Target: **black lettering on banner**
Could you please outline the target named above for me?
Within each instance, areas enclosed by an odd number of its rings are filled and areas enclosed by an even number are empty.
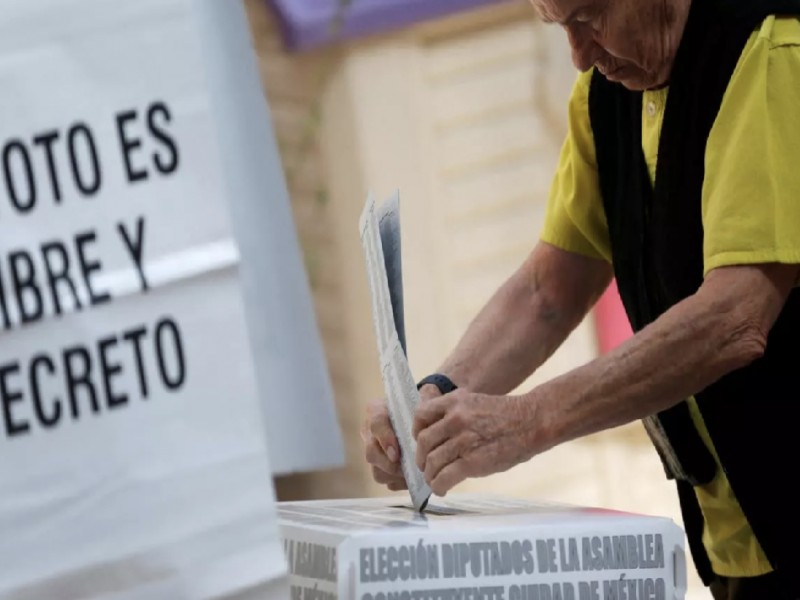
[[[36,203],[37,195],[36,185],[30,158],[27,149],[21,140],[15,139],[8,142],[4,147],[2,157],[5,183],[8,196],[17,211],[24,214],[33,209]],[[26,180],[26,196],[20,196],[19,181],[15,176],[12,161],[12,156],[18,156],[17,162],[22,166]]]
[[[127,331],[122,336],[124,340],[129,341],[133,343],[141,396],[144,400],[148,398],[148,389],[141,347],[141,338],[148,333],[144,325],[140,327]]]
[[[62,354],[62,360],[72,417],[77,420],[80,415],[78,403],[78,390],[84,389],[89,400],[93,413],[98,413],[100,409],[95,388],[91,380],[92,364],[90,355],[86,348],[79,346],[73,346],[64,350]],[[80,369],[74,365],[74,357],[79,358],[82,363]]]
[[[135,238],[132,239],[123,222],[118,223],[117,228],[132,259],[139,277],[142,291],[147,291],[149,286],[143,270],[142,259],[143,261],[144,216],[138,216],[136,223],[136,231]]]
[[[148,111],[147,116],[148,127],[154,138],[161,142],[166,150],[166,157],[154,151],[152,156],[154,164],[160,173],[165,174],[170,174],[177,170],[179,163],[179,155],[176,143],[163,126],[159,122],[160,119],[167,123],[171,122],[171,115],[169,110],[165,103],[159,101],[151,105]]]
[[[98,154],[91,131],[87,125],[83,123],[74,124],[68,131],[67,138],[70,162],[74,183],[84,196],[94,195],[100,189],[102,178]],[[78,157],[78,143],[80,139],[84,140],[82,144],[90,160],[91,170],[88,177],[86,173],[82,171]]]
[[[167,388],[173,391],[181,387],[185,381],[186,371],[181,336],[177,323],[173,320],[169,318],[164,318],[157,323],[155,332],[157,360],[162,381]],[[167,362],[165,354],[165,331],[169,331],[172,340],[171,344],[176,368],[175,372],[172,376],[168,373]]]
[[[32,140],[34,146],[39,146],[43,147],[46,159],[52,195],[56,202],[60,202],[62,198],[60,184],[53,151],[53,143],[59,139],[60,135],[57,130],[53,130],[34,136]]]
[[[118,135],[126,170],[127,178],[130,183],[145,180],[149,177],[146,169],[141,168],[137,169],[133,164],[131,156],[134,150],[140,147],[142,143],[140,138],[129,138],[126,128],[129,123],[137,119],[137,110],[128,110],[117,114],[116,119]]]
[[[34,263],[27,251],[23,250],[9,252],[8,258],[14,290],[22,324],[33,322],[43,318],[43,306],[41,293],[36,282],[36,275]],[[26,301],[26,299],[31,299],[32,305]]]
[[[8,377],[12,375],[18,375],[20,368],[18,362],[12,362],[0,366],[0,402],[2,402],[2,408],[6,437],[12,437],[27,433],[30,429],[30,424],[23,420],[19,420],[12,414],[13,404],[17,404],[24,399],[23,393],[18,388],[10,389],[9,384]]]
[[[182,334],[177,322],[173,318],[163,317],[152,327],[143,324],[100,338],[89,344],[77,343],[53,354],[38,352],[23,360],[16,360],[0,366],[0,437],[13,438],[39,429],[48,430],[68,422],[103,416],[108,412],[132,406],[134,397],[146,400],[152,388],[146,373],[146,365],[157,363],[160,375],[155,384],[161,383],[164,390],[174,391],[185,384],[187,373]],[[335,548],[307,544],[306,554],[298,554],[302,572],[312,578],[336,581],[336,559]],[[437,562],[431,560],[431,546],[426,551],[429,558],[423,569],[432,578]],[[122,376],[129,369],[136,369],[136,375]]]
[[[109,348],[117,346],[118,342],[117,337],[112,335],[98,341],[98,348],[100,363],[100,368],[103,378],[103,383],[106,400],[106,404],[108,408],[116,408],[128,403],[128,395],[123,393],[117,394],[113,391],[112,378],[118,376],[123,370],[121,363],[117,362],[111,363],[108,354]]]
[[[111,295],[107,292],[97,292],[93,285],[91,277],[92,273],[102,269],[102,263],[98,260],[93,260],[86,258],[84,245],[96,242],[96,233],[92,231],[76,234],[75,240],[79,262],[83,279],[89,294],[90,305],[100,304],[111,300]]]
[[[44,366],[47,372],[52,376],[55,372],[55,366],[51,358],[45,354],[37,354],[32,358],[29,370],[29,381],[36,417],[40,424],[46,428],[51,428],[58,424],[62,411],[61,401],[57,398],[53,399],[52,405],[53,405],[52,413],[48,415],[45,411],[42,401],[40,387],[39,366]]]
[[[6,291],[4,282],[2,277],[0,274],[0,312],[2,312],[3,324],[3,329],[6,330],[10,328],[11,324],[10,316],[9,316],[7,303],[6,300]]]
[[[59,241],[55,240],[50,242],[46,242],[41,245],[41,251],[53,304],[55,314],[58,315],[62,314],[62,309],[59,291],[57,284],[62,281],[71,293],[75,308],[80,310],[82,307],[76,287],[70,276],[70,270],[69,255],[63,243]],[[57,256],[58,265],[54,265],[53,255]]]
[[[174,317],[165,316],[153,324],[144,324],[98,338],[91,344],[78,343],[49,352],[44,349],[32,352],[27,359],[0,364],[0,434],[10,439],[37,429],[50,430],[70,421],[88,418],[131,405],[137,396],[147,400],[157,387],[175,392],[187,382],[187,358],[182,329]],[[52,310],[55,316],[111,301],[114,289],[110,288],[103,269],[109,259],[102,254],[97,229],[87,229],[66,237],[29,240],[27,246],[0,253],[0,326],[6,329],[39,321]],[[0,168],[9,206],[10,210],[24,216],[39,207],[50,209],[49,194],[53,207],[67,206],[71,194],[86,198],[96,195],[103,187],[103,141],[96,138],[91,123],[78,120],[64,127],[51,127],[0,142]],[[156,100],[143,107],[113,113],[128,184],[178,172],[182,157],[177,138],[172,131],[174,116],[166,101]],[[139,215],[135,221],[115,223],[125,251],[133,262],[143,292],[151,288],[144,268],[145,244],[145,217]],[[438,564],[429,560],[424,569],[432,569]],[[136,375],[124,376],[135,365]]]

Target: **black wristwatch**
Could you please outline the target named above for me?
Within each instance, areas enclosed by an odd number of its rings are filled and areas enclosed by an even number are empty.
[[[421,389],[424,385],[431,384],[437,387],[442,395],[449,393],[457,389],[457,386],[452,381],[452,380],[445,375],[439,373],[435,373],[427,376],[417,383],[417,390]]]

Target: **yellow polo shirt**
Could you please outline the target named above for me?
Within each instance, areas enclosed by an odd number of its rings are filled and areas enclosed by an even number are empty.
[[[707,143],[702,201],[704,273],[721,266],[775,262],[800,264],[800,19],[768,17],[748,41],[737,64]],[[611,262],[609,235],[599,188],[594,143],[587,109],[591,70],[578,75],[568,108],[569,129],[551,191],[541,239],[566,250]],[[694,488],[705,519],[703,540],[715,572],[720,576],[740,577],[764,574],[772,570],[739,506],[721,467],[712,483]],[[659,136],[668,89],[644,92],[642,115],[642,147],[652,181],[655,175]],[[708,448],[717,456],[696,403],[689,399],[693,420]]]

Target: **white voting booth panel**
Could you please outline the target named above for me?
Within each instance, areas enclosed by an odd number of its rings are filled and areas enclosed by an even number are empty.
[[[240,274],[249,333],[259,390],[266,415],[265,425],[273,473],[280,474],[326,469],[344,465],[344,449],[334,407],[333,394],[290,208],[290,203],[268,109],[263,93],[249,28],[241,0],[194,0],[204,34],[204,54],[228,190],[234,231],[241,256]]]
[[[286,598],[286,563],[278,533],[266,439],[297,430],[299,422],[285,393],[289,387],[315,393],[306,406],[316,406],[318,453],[306,434],[296,439],[311,450],[291,461],[281,454],[284,438],[274,448],[283,470],[310,468],[335,462],[338,439],[323,368],[294,238],[262,98],[255,95],[246,19],[241,3],[206,0],[144,0],[119,4],[98,0],[34,0],[4,4],[0,29],[0,559],[0,599]],[[307,376],[277,385],[278,375],[289,378],[293,368]],[[252,242],[256,228],[267,241],[260,246]],[[299,341],[279,343],[295,330]]]
[[[680,600],[686,596],[686,563],[683,531],[669,519],[584,507],[532,502],[498,497],[461,495],[449,499],[433,498],[424,514],[416,513],[405,498],[395,497],[358,500],[279,502],[279,519],[290,570],[290,599],[318,598],[332,600]]]

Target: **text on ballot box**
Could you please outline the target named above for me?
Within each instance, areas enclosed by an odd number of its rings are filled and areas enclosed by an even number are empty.
[[[286,565],[279,542],[263,426],[246,331],[238,274],[239,254],[230,226],[215,122],[202,58],[202,41],[194,3],[189,0],[150,0],[122,5],[91,0],[40,0],[6,5],[0,33],[0,393],[0,595],[18,597],[96,597],[126,589],[126,597],[202,598],[222,595],[282,576]]]
[[[398,497],[351,500],[291,502],[279,503],[279,519],[290,571],[291,600],[313,597],[330,600],[678,600],[686,596],[686,563],[683,531],[669,519],[592,508],[485,496],[456,495],[451,499],[432,498],[426,514],[416,513]]]

